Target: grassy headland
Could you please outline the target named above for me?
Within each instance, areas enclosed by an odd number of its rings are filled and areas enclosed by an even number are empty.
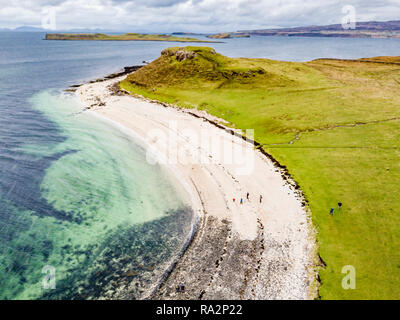
[[[204,43],[211,42],[213,41],[207,41],[194,38],[184,37],[179,37],[170,35],[160,34],[146,34],[132,33],[128,33],[121,35],[108,35],[101,33],[47,33],[45,39],[48,40],[80,40],[105,41],[109,40],[124,41],[159,41],[182,42],[199,42]]]
[[[347,61],[343,60],[321,59],[305,63],[283,62],[264,59],[228,58],[207,47],[188,47],[164,49],[161,57],[132,74],[120,86],[132,93],[189,108],[203,109],[230,122],[236,128],[255,128],[256,140],[262,144],[263,148],[285,166],[299,184],[308,200],[314,223],[318,232],[319,253],[326,266],[320,269],[321,286],[320,294],[323,299],[400,299],[398,287],[400,280],[400,202],[399,198],[400,172],[400,72],[399,57],[381,57],[372,59]],[[346,290],[342,289],[342,267],[352,265],[356,270],[356,290]],[[343,206],[339,213],[337,209],[337,202],[342,202]],[[335,208],[334,216],[328,214],[331,207]]]

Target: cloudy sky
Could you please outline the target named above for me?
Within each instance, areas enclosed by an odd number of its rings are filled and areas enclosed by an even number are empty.
[[[50,18],[55,16],[56,29],[83,28],[97,28],[123,31],[156,32],[190,31],[197,32],[215,32],[274,27],[284,27],[341,23],[343,15],[342,8],[347,5],[353,5],[356,11],[356,17],[358,21],[376,20],[400,20],[400,0],[228,0],[82,0],[0,0],[0,27],[14,28],[22,25],[41,26],[46,17]]]

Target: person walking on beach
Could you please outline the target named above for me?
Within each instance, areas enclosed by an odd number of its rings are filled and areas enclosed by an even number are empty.
[[[241,197],[240,202],[240,204],[243,204],[243,199]]]
[[[233,202],[235,202],[235,198],[233,198]]]
[[[184,283],[181,282],[176,288],[176,293],[184,293],[185,291],[185,287]]]
[[[249,199],[249,192],[248,191],[246,196],[248,201]]]
[[[263,198],[261,194],[260,196],[260,203],[262,203],[262,198]]]

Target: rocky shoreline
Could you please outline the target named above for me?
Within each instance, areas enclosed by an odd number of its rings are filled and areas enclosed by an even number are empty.
[[[92,84],[93,83],[101,82],[117,78],[123,76],[127,75],[138,70],[144,66],[142,65],[138,65],[134,66],[127,66],[125,67],[120,71],[113,73],[101,78],[95,79],[85,83],[72,85],[70,86],[66,89],[63,91],[70,92],[76,92],[77,89],[82,86],[88,83]]]

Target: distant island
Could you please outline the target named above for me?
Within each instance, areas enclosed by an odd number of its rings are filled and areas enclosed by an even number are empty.
[[[217,39],[222,39],[239,38],[248,38],[251,36],[247,33],[237,32],[230,32],[228,33],[220,33],[207,36],[208,38]]]
[[[323,26],[315,26],[271,29],[251,30],[241,30],[237,33],[246,33],[250,35],[271,36],[291,36],[314,37],[330,37],[363,38],[400,38],[400,20],[394,21],[379,22],[375,21],[363,22],[356,22],[356,29],[344,29],[341,24],[335,24]]]
[[[89,40],[108,41],[112,40],[117,41],[158,41],[181,42],[199,42],[208,43],[213,41],[202,40],[194,38],[171,36],[173,35],[159,34],[150,34],[128,33],[120,35],[109,35],[101,33],[47,33],[45,39],[46,40]]]
[[[206,33],[202,33],[186,32],[173,32],[172,35],[187,35],[196,36],[200,36],[209,35]]]

